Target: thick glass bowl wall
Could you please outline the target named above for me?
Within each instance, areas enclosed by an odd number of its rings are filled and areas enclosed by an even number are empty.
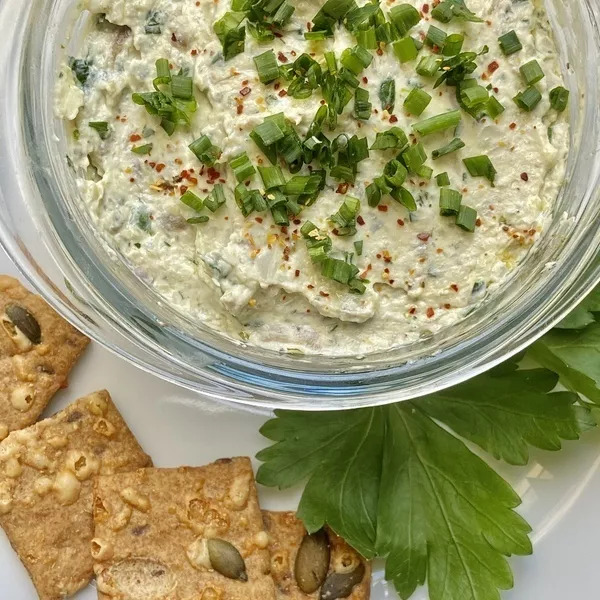
[[[550,229],[505,288],[456,327],[409,347],[358,358],[338,358],[289,356],[237,344],[174,313],[155,292],[136,278],[126,266],[100,244],[76,201],[77,193],[66,163],[63,124],[53,116],[54,81],[67,38],[73,46],[83,28],[81,21],[72,31],[74,0],[0,0],[0,24],[4,33],[0,41],[0,75],[4,83],[0,116],[0,242],[28,279],[58,311],[93,338],[143,368],[215,398],[256,405],[303,408],[315,410],[366,406],[401,400],[445,388],[485,370],[529,344],[562,317],[600,278],[600,21],[600,5],[597,0],[547,0],[546,5],[554,28],[568,85],[572,91],[571,113],[572,139],[567,176]]]

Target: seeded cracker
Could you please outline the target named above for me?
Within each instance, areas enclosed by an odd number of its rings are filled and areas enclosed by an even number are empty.
[[[71,369],[87,345],[89,340],[65,321],[39,297],[29,292],[14,278],[0,274],[0,441],[11,431],[28,426],[36,421],[52,397],[64,384]]]
[[[283,600],[303,600],[320,598],[320,590],[310,593],[304,593],[298,587],[295,576],[295,567],[296,557],[306,531],[302,523],[293,512],[281,512],[263,511],[264,522],[270,539],[269,549],[271,554],[271,573],[277,589],[278,599]],[[370,600],[370,565],[366,562],[338,536],[330,530],[326,531],[331,551],[331,555],[328,574],[353,572],[362,563],[365,569],[365,573],[361,582],[354,587],[351,594],[347,596],[348,600]]]
[[[276,600],[275,589],[269,573],[268,541],[258,503],[251,464],[248,458],[221,459],[202,468],[152,469],[98,478],[94,491],[94,512],[95,532],[92,544],[99,600]]]
[[[92,501],[93,477],[97,474],[107,474],[139,468],[150,464],[150,459],[142,450],[115,407],[106,390],[82,398],[54,416],[25,429],[13,432],[0,445],[0,523],[21,560],[29,572],[41,600],[58,600],[74,593],[86,585],[93,575],[93,562],[90,552],[90,544],[93,536]]]

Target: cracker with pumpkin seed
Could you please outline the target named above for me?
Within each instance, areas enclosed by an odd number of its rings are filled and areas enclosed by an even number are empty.
[[[309,536],[303,524],[293,512],[281,512],[263,511],[263,518],[270,541],[269,548],[271,555],[271,573],[277,589],[278,597],[282,600],[335,600],[339,598],[347,598],[351,600],[368,600],[370,596],[370,565],[341,538],[328,528]]]
[[[58,600],[74,593],[86,585],[93,576],[93,561],[89,549],[93,534],[92,503],[93,478],[98,474],[108,474],[140,468],[150,464],[150,459],[142,450],[105,390],[78,400],[59,413],[28,428],[12,432],[0,445],[0,523],[21,560],[29,572],[41,600]]]
[[[263,525],[251,464],[248,458],[222,459],[204,467],[184,467],[173,469],[152,469],[98,478],[94,490],[94,512],[95,532],[92,544],[99,599],[140,600],[175,598],[179,600],[276,600],[275,589],[269,570],[268,538]]]
[[[11,431],[28,426],[37,420],[53,396],[65,383],[71,369],[87,345],[89,340],[64,320],[47,304],[39,297],[29,292],[14,278],[0,274],[0,441]]]

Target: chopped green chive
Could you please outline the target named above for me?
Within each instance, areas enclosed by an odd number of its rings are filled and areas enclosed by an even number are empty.
[[[178,75],[173,75],[171,78],[171,92],[174,98],[185,100],[191,100],[193,96],[193,80],[191,77]]]
[[[188,219],[187,218],[187,223],[190,224],[202,224],[207,222],[210,220],[208,216],[204,215],[200,215],[202,216],[195,217]]]
[[[505,56],[508,56],[515,53],[520,51],[523,47],[515,31],[511,29],[511,31],[499,37],[498,40],[501,49]]]
[[[456,225],[462,229],[468,232],[474,232],[477,220],[477,211],[470,207],[465,205],[461,205],[458,214],[456,218]]]
[[[140,155],[148,155],[152,151],[153,145],[152,143],[138,146],[134,146],[131,150],[132,152],[137,154]]]
[[[461,87],[460,96],[461,102],[465,105],[467,109],[472,109],[488,101],[489,97],[489,93],[487,89],[478,85],[467,87]]]
[[[443,156],[447,155],[465,147],[465,143],[459,138],[454,138],[451,142],[440,148],[433,151],[432,154],[432,159],[435,160]]]
[[[213,166],[217,161],[221,154],[221,149],[213,145],[210,139],[205,134],[189,145],[189,149],[193,152],[200,162],[209,167]]]
[[[520,72],[524,80],[527,85],[532,85],[542,80],[545,76],[545,75],[537,60],[533,60],[525,64],[520,67]]]
[[[321,182],[321,178],[317,175],[311,175],[303,176],[297,175],[288,180],[283,189],[286,196],[302,196],[307,195],[311,196],[319,191]]]
[[[101,139],[104,140],[108,138],[110,134],[109,123],[102,121],[97,122],[88,122],[89,126],[96,131]]]
[[[254,174],[256,170],[252,164],[246,152],[244,152],[231,160],[229,164],[233,171],[238,182],[242,183]]]
[[[398,160],[394,159],[386,164],[384,171],[385,180],[391,187],[399,187],[403,185],[408,175],[407,168]]]
[[[459,110],[454,110],[430,118],[419,122],[412,125],[412,129],[421,135],[425,136],[451,128],[455,127],[461,122],[461,114]]]
[[[402,64],[416,59],[418,54],[418,50],[414,40],[408,35],[392,44],[393,49],[396,56]]]
[[[495,119],[501,114],[505,111],[505,107],[499,102],[495,96],[491,96],[488,101],[486,107],[486,111],[489,116],[493,119]]]
[[[420,116],[431,102],[432,98],[428,93],[418,88],[413,88],[404,101],[404,108],[411,114],[415,116]]]
[[[223,185],[221,184],[216,184],[213,189],[211,193],[208,197],[204,199],[204,206],[214,213],[219,208],[226,203],[226,200]]]
[[[450,34],[446,39],[443,48],[442,52],[444,56],[454,56],[460,53],[462,49],[464,42],[464,35],[460,34]]]
[[[378,48],[378,43],[376,35],[376,31],[374,27],[370,27],[366,29],[359,29],[355,31],[355,34],[358,45],[366,49],[374,50]]]
[[[416,72],[420,75],[426,77],[433,77],[437,73],[440,68],[442,61],[442,59],[434,55],[430,55],[425,57],[422,57],[416,68]]]
[[[267,191],[284,186],[286,183],[282,170],[279,166],[265,167],[258,166],[258,170],[260,175],[263,181],[264,186]]]
[[[201,212],[204,207],[204,201],[194,193],[188,190],[180,197],[180,201],[197,212]]]
[[[523,110],[530,112],[537,106],[542,99],[542,96],[538,89],[534,86],[531,86],[524,91],[519,92],[513,99],[517,106]]]
[[[419,13],[416,8],[408,4],[403,4],[393,7],[390,11],[389,16],[391,21],[399,33],[400,36],[404,36],[416,25],[420,22],[421,18]]]
[[[363,248],[363,240],[360,240],[353,243],[357,256],[362,256]]]
[[[421,178],[426,180],[430,180],[433,174],[433,170],[430,166],[423,165],[416,171],[416,175]]]
[[[161,79],[169,79],[170,81],[171,76],[169,62],[166,58],[161,58],[156,60],[155,65],[157,73],[157,77]]]
[[[245,48],[246,29],[244,25],[239,26],[246,17],[246,12],[227,12],[221,19],[214,23],[213,28],[222,45],[224,61],[226,61],[243,52]]]
[[[437,175],[436,176],[436,182],[438,186],[438,187],[442,187],[450,185],[450,181],[449,176],[447,172],[444,172]]]
[[[447,38],[447,34],[442,30],[431,24],[425,38],[425,44],[431,47],[435,50],[443,51],[444,46]]]
[[[273,120],[266,119],[263,123],[257,126],[252,133],[259,138],[263,145],[268,147],[284,138],[285,134],[275,121]]]
[[[373,57],[369,51],[359,46],[355,46],[354,48],[349,48],[343,51],[340,60],[341,64],[354,75],[358,75],[371,64]]]
[[[354,235],[356,232],[356,221],[360,208],[360,202],[357,198],[348,196],[335,214],[330,217],[330,221],[339,227],[336,227],[338,236],[345,236]]]
[[[416,173],[426,161],[427,157],[423,144],[419,142],[419,143],[409,146],[402,154],[402,159],[407,168],[412,172]]]
[[[415,212],[417,209],[417,205],[413,195],[411,194],[409,190],[404,187],[400,187],[398,188],[394,188],[391,192],[391,196],[398,202],[404,206],[411,212]]]
[[[488,156],[486,155],[479,155],[481,156],[469,157],[462,160],[470,175],[474,177],[486,177],[493,185],[497,172]]]
[[[377,133],[375,141],[371,147],[374,150],[382,150],[393,149],[401,152],[408,144],[408,139],[404,132],[399,127],[393,127],[386,131]]]
[[[559,112],[563,112],[567,108],[570,92],[562,86],[559,86],[550,91],[550,101],[551,107]]]
[[[440,211],[440,215],[445,216],[454,216],[458,215],[461,206],[462,198],[462,194],[455,190],[444,187],[440,191],[440,198],[439,203]]]
[[[279,78],[279,68],[275,54],[273,50],[269,50],[253,58],[260,80],[264,84],[268,84]]]
[[[444,0],[431,10],[432,17],[441,22],[446,23],[450,22],[455,17],[464,20],[477,23],[483,22],[483,20],[467,8],[463,0]]]
[[[390,113],[393,113],[395,105],[396,97],[396,85],[394,79],[388,79],[383,81],[380,87],[379,92],[379,97],[381,104],[382,110],[387,111]]]
[[[372,105],[369,99],[369,92],[362,88],[357,88],[355,92],[355,98],[354,113],[356,118],[362,120],[367,120],[371,117]]]

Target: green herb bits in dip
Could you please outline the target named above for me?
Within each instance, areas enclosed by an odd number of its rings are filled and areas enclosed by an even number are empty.
[[[568,93],[560,71],[556,48],[541,1],[445,0],[438,4],[339,1],[187,0],[86,0],[93,24],[77,56],[66,57],[57,81],[56,110],[65,121],[71,161],[82,201],[99,236],[176,310],[232,338],[277,351],[327,355],[361,355],[411,343],[453,325],[507,280],[544,232],[564,176],[568,145]]]

